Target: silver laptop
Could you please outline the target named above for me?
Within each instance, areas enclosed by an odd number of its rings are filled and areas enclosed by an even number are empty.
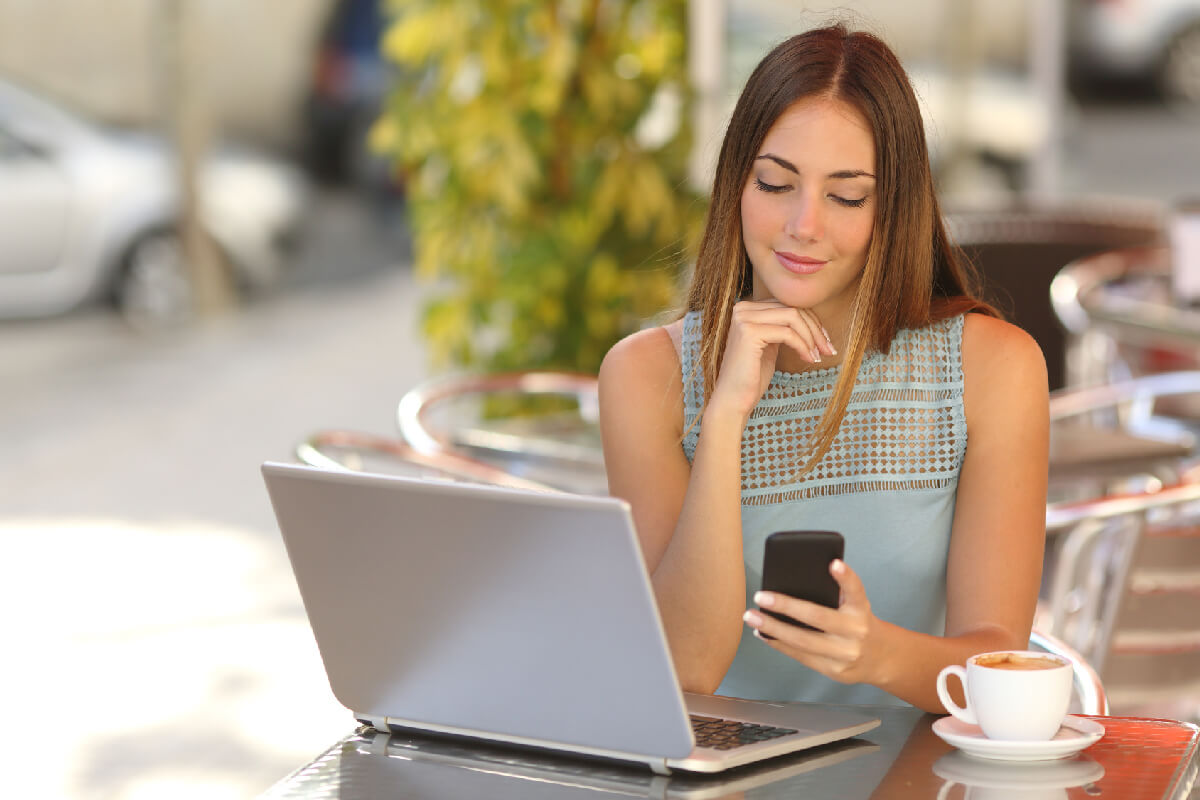
[[[859,735],[880,725],[871,715],[814,705],[769,703],[681,693],[627,503],[615,498],[532,492],[466,483],[326,470],[267,462],[261,469],[333,693],[360,721],[380,731],[415,729],[644,763],[664,775],[673,769],[713,772]]]

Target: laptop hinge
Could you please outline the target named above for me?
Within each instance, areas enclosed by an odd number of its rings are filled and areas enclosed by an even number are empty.
[[[356,715],[356,720],[363,724],[371,727],[378,731],[385,733],[390,733],[387,718],[383,716],[361,715]]]
[[[660,760],[655,759],[647,762],[654,774],[662,776],[668,776],[672,774],[672,770],[669,768],[665,759]]]

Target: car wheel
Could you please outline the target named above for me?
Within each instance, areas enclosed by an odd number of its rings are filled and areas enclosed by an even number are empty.
[[[170,231],[162,231],[142,237],[132,245],[125,260],[117,288],[117,301],[122,315],[136,327],[145,328],[165,327],[181,323],[193,313],[193,294],[188,275],[181,242],[177,234]]]
[[[1167,51],[1161,73],[1162,86],[1167,96],[1200,104],[1200,23],[1196,23],[1186,29],[1174,39]]]

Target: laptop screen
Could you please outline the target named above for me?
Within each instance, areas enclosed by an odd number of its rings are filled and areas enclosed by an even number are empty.
[[[293,465],[265,464],[263,473],[301,594],[335,697],[359,716],[395,718],[397,724],[671,758],[685,756],[693,748],[690,728],[627,504],[614,498],[539,493],[463,483],[321,470]]]

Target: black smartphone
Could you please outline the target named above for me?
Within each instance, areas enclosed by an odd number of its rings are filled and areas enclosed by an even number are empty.
[[[807,530],[773,532],[766,538],[762,574],[762,589],[817,603],[832,608],[839,606],[840,587],[829,571],[831,562],[844,557],[844,537],[839,532]],[[811,630],[812,626],[764,608],[763,612],[783,621]]]

